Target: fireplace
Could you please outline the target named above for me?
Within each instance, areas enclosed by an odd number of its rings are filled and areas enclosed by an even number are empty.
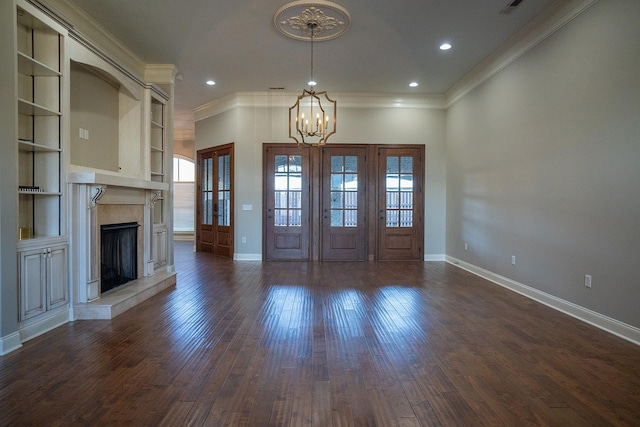
[[[165,224],[153,224],[155,201],[169,188],[169,184],[91,172],[72,172],[66,176],[72,185],[69,195],[72,218],[70,226],[72,279],[74,305],[73,314],[74,319],[111,319],[121,313],[132,308],[141,302],[176,283],[176,274],[172,264],[156,264],[153,254],[153,246],[160,244],[155,241],[155,233],[161,230],[168,232]],[[128,237],[111,238],[110,232],[120,228],[127,230]],[[170,251],[170,244],[167,240],[165,249]]]
[[[100,291],[103,293],[128,282],[137,279],[138,275],[138,230],[139,224],[136,222],[126,222],[128,223],[106,224],[100,226],[100,266],[101,264],[100,275],[101,282]]]

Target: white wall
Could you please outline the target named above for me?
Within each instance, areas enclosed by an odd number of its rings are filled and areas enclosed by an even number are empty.
[[[447,254],[458,259],[636,327],[640,327],[640,280],[637,270],[640,262],[640,2],[601,0],[501,72],[451,106],[447,114]],[[592,289],[584,287],[585,273],[593,276]],[[512,254],[516,256],[516,266],[510,264]]]
[[[235,252],[241,257],[251,255],[260,258],[262,253],[262,147],[264,142],[294,142],[288,138],[287,119],[288,109],[295,100],[295,96],[255,94],[254,98],[242,95],[243,102],[230,110],[204,118],[196,121],[196,150],[231,142],[235,142]],[[425,108],[403,108],[391,106],[383,107],[368,107],[361,104],[357,107],[340,107],[340,94],[332,94],[333,98],[338,100],[338,125],[337,132],[328,143],[412,144],[424,144],[426,149],[425,220],[425,256],[443,258],[445,246],[445,113],[443,109]],[[253,211],[241,210],[243,204],[253,204]],[[247,244],[241,243],[240,237],[247,237]]]

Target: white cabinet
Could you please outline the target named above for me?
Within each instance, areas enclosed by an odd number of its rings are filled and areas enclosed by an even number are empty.
[[[154,231],[152,236],[152,240],[154,268],[157,268],[166,264],[167,262],[167,249],[168,239],[167,241],[168,233],[166,227],[154,227]]]
[[[67,245],[62,245],[49,247],[25,250],[19,253],[20,267],[20,322],[68,304],[67,258]]]
[[[17,190],[19,231],[17,229],[19,269],[19,318],[21,322],[64,306],[68,305],[69,295],[67,242],[65,237],[63,167],[63,103],[64,51],[66,30],[28,2],[17,0],[16,45],[18,95],[16,101],[18,121],[17,159],[18,163],[18,186]]]

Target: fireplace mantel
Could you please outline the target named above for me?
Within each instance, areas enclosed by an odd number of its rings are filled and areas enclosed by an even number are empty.
[[[98,184],[121,187],[154,190],[169,190],[169,183],[151,181],[108,174],[97,172],[71,172],[67,174],[67,182],[74,184],[83,184],[94,185]]]
[[[67,174],[67,182],[70,186],[69,197],[69,204],[73,219],[71,228],[73,285],[74,315],[77,319],[100,318],[110,318],[175,283],[176,274],[173,265],[159,264],[156,270],[157,255],[167,245],[166,241],[155,240],[159,236],[168,234],[167,224],[162,223],[154,224],[154,212],[156,201],[169,191],[169,184],[132,177],[126,177],[106,172],[86,170],[76,170]],[[100,225],[111,223],[134,222],[140,224],[138,239],[138,278],[116,289],[110,291],[103,296],[100,289],[101,280],[100,267]]]

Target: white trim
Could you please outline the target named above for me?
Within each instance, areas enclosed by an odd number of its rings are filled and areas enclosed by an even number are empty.
[[[175,80],[178,70],[176,66],[172,64],[147,64],[145,70],[144,78],[147,82],[151,82],[157,84],[174,84]]]
[[[640,329],[557,297],[513,280],[465,262],[450,256],[446,256],[446,262],[468,271],[476,275],[552,308],[598,328],[636,344],[640,346]]]
[[[68,322],[70,318],[70,312],[68,307],[64,310],[53,313],[50,315],[46,314],[41,316],[36,321],[20,327],[19,332],[21,341],[24,342],[39,336],[52,330]]]
[[[0,357],[14,351],[21,347],[22,345],[20,338],[20,335],[17,331],[6,336],[0,338]]]
[[[260,253],[248,254],[241,253],[243,254],[235,253],[233,259],[237,261],[262,261],[262,254]]]
[[[339,93],[331,93],[332,99],[336,99],[338,103],[338,108],[391,108],[446,109],[445,95],[382,94],[370,93]],[[197,107],[192,110],[196,122],[236,108],[245,107],[278,107],[287,108],[293,104],[299,93],[277,91],[269,92],[238,92]]]
[[[446,255],[444,254],[425,254],[424,257],[424,261],[430,262],[437,261],[446,261]]]

